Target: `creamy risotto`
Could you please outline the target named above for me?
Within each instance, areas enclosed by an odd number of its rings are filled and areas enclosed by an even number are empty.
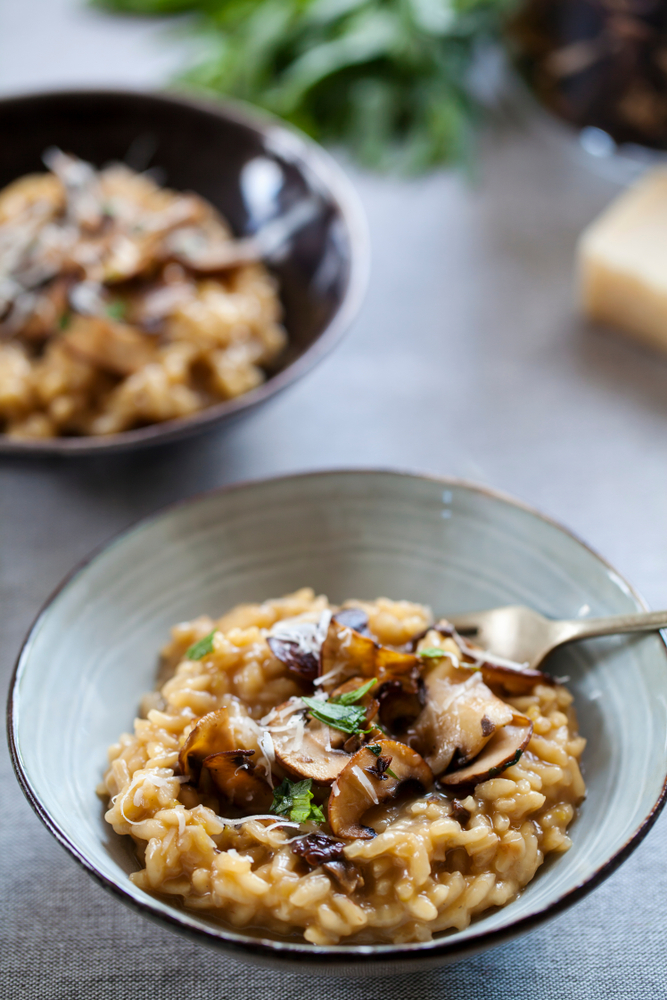
[[[123,735],[109,750],[110,765],[99,791],[110,799],[106,818],[117,833],[133,837],[141,869],[129,877],[144,890],[169,896],[236,927],[304,938],[317,945],[425,941],[441,931],[464,928],[485,909],[510,903],[535,874],[547,854],[569,849],[568,827],[586,791],[578,763],[583,748],[569,691],[550,677],[480,652],[424,606],[381,598],[336,606],[305,588],[280,599],[236,607],[216,621],[204,616],[175,626],[163,654],[160,689],[145,696],[133,733]]]
[[[213,404],[244,394],[264,381],[266,368],[287,344],[275,282],[261,263],[253,260],[251,242],[234,240],[224,218],[203,198],[162,188],[150,177],[116,163],[100,171],[57,149],[44,154],[50,172],[22,177],[0,192],[0,432],[16,438],[46,438],[61,435],[107,435],[157,422],[186,417]]]

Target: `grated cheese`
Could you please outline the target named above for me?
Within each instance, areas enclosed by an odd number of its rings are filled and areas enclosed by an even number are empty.
[[[380,802],[373,786],[369,779],[358,765],[353,765],[352,771],[361,785],[371,798],[376,805]]]

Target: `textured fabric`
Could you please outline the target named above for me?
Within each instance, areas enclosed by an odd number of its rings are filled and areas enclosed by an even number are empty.
[[[595,545],[646,594],[654,607],[667,607],[667,395],[666,363],[618,339],[585,331],[572,319],[571,276],[576,235],[616,190],[559,147],[515,126],[489,141],[476,190],[445,173],[414,184],[355,175],[372,225],[374,274],[364,310],[347,339],[315,372],[263,410],[226,432],[134,457],[79,462],[0,460],[0,682],[5,690],[19,643],[42,602],[72,565],[115,532],[167,502],[225,482],[310,467],[389,464],[484,481],[545,509]],[[4,747],[0,752],[0,887],[0,1000],[424,1000],[663,1000],[667,995],[665,904],[667,897],[667,815],[625,865],[592,895],[556,920],[512,943],[439,971],[375,981],[306,977],[243,966],[137,916],[99,888],[55,842],[35,817],[14,780]],[[157,65],[156,28],[91,12],[76,0],[25,0],[0,4],[0,90],[42,83],[147,81]]]

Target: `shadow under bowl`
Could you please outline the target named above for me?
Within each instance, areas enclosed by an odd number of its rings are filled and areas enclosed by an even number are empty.
[[[557,675],[569,675],[582,734],[589,739],[582,763],[589,793],[571,829],[573,846],[566,854],[551,858],[516,900],[475,920],[469,927],[423,943],[367,946],[345,945],[322,947],[240,931],[141,891],[127,877],[137,866],[129,839],[116,836],[106,822],[95,788],[106,766],[106,747],[131,726],[142,694],[155,686],[157,653],[174,623],[205,613],[216,616],[239,602],[259,601],[309,585],[334,601],[381,596],[427,603],[439,615],[510,604],[529,604],[545,615],[570,619],[586,604],[594,616],[641,609],[642,601],[613,569],[564,528],[506,497],[460,482],[381,471],[340,471],[286,477],[227,488],[171,507],[122,535],[73,573],[46,606],[29,634],[19,658],[9,697],[9,738],[14,766],[26,796],[50,831],[101,884],[138,911],[198,941],[227,950],[246,961],[306,971],[364,975],[442,965],[506,941],[552,917],[593,889],[631,853],[651,826],[664,802],[667,767],[667,651],[659,633],[594,640],[564,650],[548,665]]]
[[[264,224],[307,200],[314,205],[311,219],[297,231],[268,267],[278,280],[289,344],[261,386],[235,399],[211,406],[189,417],[151,425],[113,435],[21,440],[0,435],[0,453],[86,455],[131,449],[183,438],[244,414],[305,374],[336,342],[353,319],[364,295],[368,271],[368,240],[364,217],[354,190],[332,158],[317,144],[271,117],[242,104],[205,102],[176,96],[129,91],[85,90],[43,93],[0,100],[0,189],[27,172],[43,171],[42,153],[55,145],[99,166],[118,160],[137,170],[153,169],[159,182],[180,191],[195,191],[221,211],[237,236],[251,235]]]

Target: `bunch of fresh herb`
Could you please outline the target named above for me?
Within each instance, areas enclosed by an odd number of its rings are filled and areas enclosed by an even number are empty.
[[[255,103],[296,124],[321,142],[344,143],[364,164],[414,173],[441,163],[466,161],[477,107],[468,84],[469,72],[479,43],[496,36],[506,11],[513,5],[513,0],[91,0],[98,5],[125,13],[156,14],[191,13],[200,51],[179,81],[209,92],[237,97]]]
[[[310,778],[297,782],[293,782],[286,778],[273,791],[273,800],[270,811],[280,816],[287,816],[291,821],[300,823],[309,821],[324,822],[324,816],[321,808],[312,802],[314,795],[312,791],[312,782]]]
[[[356,689],[326,701],[306,696],[302,698],[312,716],[327,725],[340,731],[355,735],[364,734],[372,730],[363,728],[366,715],[366,708],[358,704],[363,697],[377,682],[375,677]]]

